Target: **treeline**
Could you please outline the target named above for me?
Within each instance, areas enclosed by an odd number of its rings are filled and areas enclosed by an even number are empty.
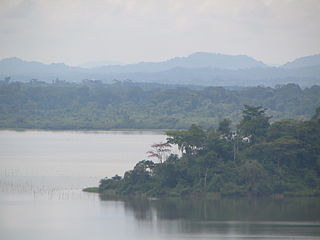
[[[298,85],[292,84],[285,85],[274,88],[264,87],[236,88],[208,87],[191,87],[168,86],[156,84],[148,84],[125,82],[116,82],[112,84],[104,84],[98,81],[86,81],[80,84],[57,81],[51,84],[45,83],[37,80],[33,80],[28,83],[22,83],[6,81],[0,82],[0,128],[24,128],[47,129],[186,129],[193,123],[203,126],[204,128],[217,127],[220,120],[226,117],[236,122],[244,104],[268,107],[268,114],[272,115],[274,120],[291,118],[292,119],[308,119],[320,103],[320,86],[301,89]]]
[[[133,195],[154,197],[169,196],[173,197],[180,196],[202,196],[206,195],[239,196],[268,196],[272,195],[311,196],[320,196],[320,106],[310,121],[286,120],[277,121],[270,124],[270,119],[264,108],[245,105],[242,111],[242,118],[235,131],[231,131],[231,122],[228,118],[221,121],[218,128],[206,130],[196,125],[192,125],[189,130],[172,130],[167,132],[167,142],[153,145],[148,157],[157,159],[157,163],[151,160],[144,160],[137,163],[133,170],[127,171],[122,178],[117,175],[111,178],[105,178],[100,181],[99,192],[106,196],[124,196]],[[177,145],[181,152],[181,156],[172,154],[165,156],[169,153],[171,145]]]

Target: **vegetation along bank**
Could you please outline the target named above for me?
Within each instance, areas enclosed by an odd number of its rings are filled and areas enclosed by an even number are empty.
[[[267,115],[265,108],[245,105],[242,111],[242,118],[235,131],[231,130],[232,122],[228,118],[220,121],[218,128],[205,130],[199,126],[193,125],[187,130],[175,130],[167,131],[167,142],[153,145],[149,154],[150,159],[141,161],[136,164],[133,170],[127,171],[122,178],[117,175],[111,178],[105,178],[101,180],[97,191],[106,196],[128,196],[169,197],[216,195],[223,196],[266,196],[275,195],[298,196],[320,196],[320,107],[318,107],[315,114],[311,119],[306,121],[298,120],[281,120],[270,123],[271,117]],[[170,154],[171,145],[177,145],[181,152],[181,156]]]

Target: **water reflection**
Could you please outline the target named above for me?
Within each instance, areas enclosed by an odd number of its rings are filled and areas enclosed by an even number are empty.
[[[192,221],[245,221],[249,222],[254,221],[271,221],[275,222],[282,221],[295,221],[320,222],[320,202],[319,198],[296,198],[274,199],[246,199],[242,198],[238,199],[223,198],[217,199],[164,199],[152,200],[136,198],[132,199],[128,199],[124,201],[126,209],[134,212],[137,219],[144,220],[148,220],[153,209],[156,210],[157,218],[169,220],[176,219],[184,219]],[[109,200],[102,197],[102,200]]]
[[[311,238],[320,236],[320,202],[318,198],[292,198],[288,199],[213,199],[209,200],[199,199],[161,199],[157,200],[139,199],[128,199],[123,202],[128,215],[131,212],[136,219],[143,222],[147,225],[157,225],[158,230],[166,232],[172,232],[187,234],[203,234],[203,238],[217,236],[228,236],[236,239],[250,237],[273,239],[287,238],[306,237]]]
[[[320,238],[320,222],[319,199],[290,199],[274,200],[260,199],[256,200],[234,199],[196,200],[177,200],[169,199],[163,200],[131,199],[123,201],[101,201],[97,195],[81,192],[82,187],[95,186],[102,177],[115,175],[133,167],[135,163],[144,158],[152,143],[164,141],[165,136],[157,133],[111,132],[50,132],[28,131],[22,132],[0,131],[0,239],[48,240],[65,239],[72,240],[103,239],[136,240],[229,239],[262,239],[266,240],[287,239],[311,240]]]

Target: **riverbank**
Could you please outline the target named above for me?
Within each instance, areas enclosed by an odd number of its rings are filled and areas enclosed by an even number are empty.
[[[97,187],[88,187],[81,190],[84,192],[99,193],[99,188]]]
[[[108,199],[108,198],[113,199],[138,198],[156,199],[161,198],[171,198],[176,199],[174,198],[195,199],[206,199],[229,198],[245,198],[249,199],[254,198],[268,198],[272,199],[295,198],[312,197],[319,198],[320,194],[318,191],[310,192],[286,192],[281,194],[277,193],[273,193],[269,195],[259,196],[255,196],[250,194],[244,195],[237,195],[233,194],[229,195],[224,195],[220,193],[211,192],[203,193],[192,193],[188,195],[183,195],[183,196],[176,194],[165,195],[157,196],[151,196],[141,193],[143,194],[124,195],[118,194],[113,190],[109,190],[102,192],[99,191],[99,187],[88,187],[81,190],[84,192],[95,193],[99,194],[101,198]]]

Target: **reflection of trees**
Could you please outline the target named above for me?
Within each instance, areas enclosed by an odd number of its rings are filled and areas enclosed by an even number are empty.
[[[125,205],[124,205],[126,210],[134,212],[133,213],[135,218],[141,220],[151,220],[152,218],[152,202],[147,199],[133,199],[125,201]]]
[[[209,238],[218,239],[236,235],[241,236],[274,236],[291,237],[303,239],[306,236],[320,236],[319,224],[320,218],[320,203],[319,198],[272,199],[213,199],[209,200],[199,199],[188,200],[184,199],[163,199],[153,200],[133,198],[129,199],[123,199],[126,215],[131,217],[133,215],[138,222],[139,226],[143,226],[142,231],[144,231],[145,226],[149,230],[166,234],[174,234],[179,239],[184,239],[185,234],[204,234]]]
[[[212,199],[208,200],[200,199],[191,200],[181,199],[161,199],[157,200],[139,199],[131,199],[125,200],[125,208],[133,212],[135,217],[140,220],[151,220],[153,212],[156,214],[157,219],[170,220],[203,221],[248,221],[252,222],[259,221],[320,221],[320,201],[316,198],[295,198],[293,199]]]

